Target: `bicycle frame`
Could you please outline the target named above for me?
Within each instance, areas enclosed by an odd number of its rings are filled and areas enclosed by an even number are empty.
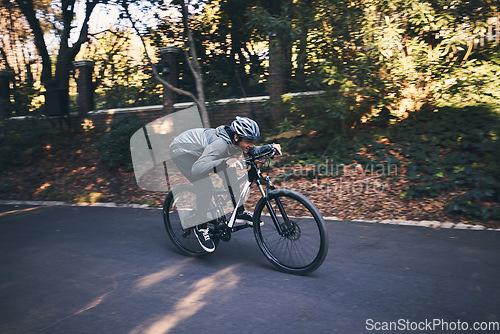
[[[241,191],[241,195],[238,201],[238,203],[236,203],[235,208],[232,213],[229,221],[227,224],[229,228],[233,228],[234,223],[236,219],[237,208],[244,204],[242,203],[250,191],[251,183],[250,181],[246,181],[243,190]],[[234,199],[234,194],[232,198]]]
[[[250,190],[251,186],[254,182],[258,187],[262,197],[266,197],[267,193],[275,188],[269,176],[263,176],[257,163],[254,161],[259,158],[253,158],[251,159],[246,159],[246,163],[251,167],[248,171],[248,179],[243,186],[240,197],[236,203],[236,201],[232,187],[230,185],[229,178],[226,170],[224,170],[224,175],[226,179],[231,199],[234,209],[230,216],[229,220],[225,222],[230,231],[235,231],[249,226],[238,227],[240,228],[234,228],[234,224],[236,220],[237,208],[242,205]],[[280,224],[277,216],[269,201],[267,198],[265,203],[270,215],[277,230],[282,236],[285,235],[286,229]],[[219,217],[225,217],[222,207],[222,201],[217,192],[214,195],[215,203],[219,212]],[[277,206],[286,223],[289,219],[281,202],[277,200]],[[263,182],[267,183],[268,185],[264,190]],[[241,177],[237,183],[238,185],[244,177]]]
[[[232,203],[234,208],[228,221],[224,223],[231,229],[233,229],[236,218],[237,208],[242,205],[250,190],[252,183],[244,176],[237,180],[238,187],[244,178],[246,180],[241,191],[240,196],[237,203],[236,201],[234,193],[229,181],[229,177],[226,170],[224,170],[224,174]],[[226,217],[223,209],[223,203],[222,194],[226,191],[216,191],[214,194],[214,198],[219,217]]]

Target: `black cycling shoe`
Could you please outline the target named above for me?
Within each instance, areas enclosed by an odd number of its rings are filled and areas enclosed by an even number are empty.
[[[215,245],[213,241],[210,236],[209,231],[207,224],[201,224],[203,225],[199,225],[194,228],[194,233],[199,242],[201,246],[205,251],[210,253],[215,251]]]

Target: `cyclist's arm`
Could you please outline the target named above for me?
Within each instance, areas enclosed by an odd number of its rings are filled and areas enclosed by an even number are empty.
[[[216,140],[205,148],[202,154],[198,159],[192,166],[192,174],[195,175],[207,174],[211,172],[216,170],[216,168],[225,168],[225,162],[231,155],[228,149],[228,145],[222,140]]]

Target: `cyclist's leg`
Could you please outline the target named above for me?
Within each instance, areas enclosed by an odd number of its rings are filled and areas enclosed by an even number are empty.
[[[223,176],[219,174],[219,176],[221,176],[223,182],[224,187],[228,192],[229,195],[229,189],[231,188],[232,193],[234,197],[235,202],[237,203],[239,199],[240,195],[240,189],[237,182],[238,179],[237,176],[236,168],[232,167],[227,167],[224,173],[224,177],[222,177]]]
[[[208,213],[214,191],[212,181],[209,175],[204,176],[206,177],[195,178],[189,181],[194,185],[194,190],[196,194],[196,206],[198,213],[198,217],[200,224],[205,223],[217,217],[208,217]]]
[[[189,182],[193,184],[196,197],[196,206],[199,224],[203,224],[210,220],[207,216],[208,211],[214,189],[210,176],[208,174],[199,176],[194,176],[191,171],[193,164],[197,161],[198,157],[190,154],[182,154],[184,155],[172,156],[172,160],[179,170]]]

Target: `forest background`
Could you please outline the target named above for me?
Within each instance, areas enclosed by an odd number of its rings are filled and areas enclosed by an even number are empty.
[[[499,119],[500,75],[498,2],[493,0],[464,1],[366,0],[343,1],[333,0],[224,0],[187,1],[60,0],[56,1],[2,0],[0,4],[1,20],[0,67],[10,77],[9,96],[2,100],[0,160],[1,175],[0,198],[90,202],[138,203],[160,207],[164,194],[146,193],[136,187],[131,169],[128,142],[132,133],[143,124],[131,115],[122,116],[105,128],[96,127],[82,117],[81,126],[61,133],[58,128],[47,129],[19,122],[19,117],[43,118],[46,92],[57,89],[68,112],[78,111],[74,61],[84,59],[94,61],[95,110],[162,104],[163,87],[157,65],[160,47],[177,46],[186,55],[179,58],[178,101],[197,100],[207,106],[207,113],[216,112],[217,100],[270,95],[261,107],[270,116],[263,121],[265,139],[282,143],[287,154],[273,163],[273,176],[279,184],[302,191],[312,198],[325,215],[348,219],[404,219],[452,221],[497,226],[500,219],[500,124]],[[315,92],[304,97],[288,94],[294,92]]]

